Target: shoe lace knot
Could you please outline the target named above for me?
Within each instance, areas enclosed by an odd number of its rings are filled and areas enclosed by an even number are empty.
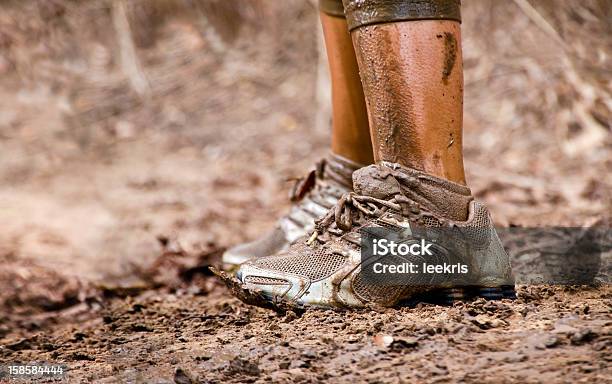
[[[388,200],[381,199],[370,196],[360,195],[354,192],[350,192],[343,194],[335,206],[329,210],[327,214],[321,218],[315,221],[315,230],[307,243],[310,244],[321,234],[327,231],[333,232],[331,227],[334,223],[338,230],[342,232],[347,232],[351,230],[354,224],[358,224],[367,216],[374,217],[378,217],[389,210],[394,210],[400,212],[404,211],[404,203],[410,204],[412,202],[404,196],[399,194]]]

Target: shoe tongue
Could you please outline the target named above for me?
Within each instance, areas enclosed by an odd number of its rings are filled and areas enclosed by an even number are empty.
[[[353,173],[353,188],[356,193],[380,199],[388,200],[398,194],[402,195],[417,203],[426,209],[447,219],[463,221],[467,219],[469,202],[473,199],[470,189],[465,186],[432,176],[422,172],[393,163],[384,162],[359,169]]]

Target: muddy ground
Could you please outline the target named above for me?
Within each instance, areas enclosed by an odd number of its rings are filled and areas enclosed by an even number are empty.
[[[309,311],[299,316],[291,312],[283,316],[261,309],[247,306],[229,297],[224,289],[217,287],[208,295],[183,292],[171,294],[149,291],[134,298],[113,300],[95,311],[85,310],[55,316],[51,319],[31,318],[21,324],[36,329],[36,335],[8,342],[2,350],[2,360],[67,362],[71,382],[155,382],[159,383],[214,382],[320,382],[515,382],[519,383],[582,382],[605,382],[610,379],[610,289],[558,289],[542,288],[525,290],[517,302],[479,300],[450,307],[419,305],[414,308],[360,310],[351,312]]]
[[[612,291],[609,285],[610,255],[602,259],[599,282],[589,286],[522,286],[516,301],[476,301],[445,306],[424,303],[393,309],[372,308],[349,312],[313,310],[280,314],[242,304],[205,267],[217,262],[223,249],[264,232],[287,209],[290,180],[303,174],[328,150],[329,131],[315,124],[317,89],[316,12],[304,2],[295,9],[282,8],[276,27],[255,33],[247,28],[234,43],[221,43],[179,11],[154,26],[132,24],[136,50],[150,87],[146,96],[138,96],[121,68],[115,34],[121,34],[111,2],[32,2],[7,2],[0,13],[0,275],[0,362],[62,362],[69,367],[68,382],[132,383],[247,382],[602,382],[611,381]],[[487,203],[498,226],[588,226],[609,215],[611,183],[610,92],[597,87],[597,72],[586,76],[576,64],[569,70],[549,37],[511,4],[498,11],[467,6],[464,20],[466,83],[465,151],[468,181],[477,197]],[[479,11],[494,15],[491,24],[474,22]],[[485,24],[496,44],[482,38]],[[143,30],[155,41],[138,41]],[[517,30],[512,38],[499,30]],[[512,260],[519,269],[524,260]]]

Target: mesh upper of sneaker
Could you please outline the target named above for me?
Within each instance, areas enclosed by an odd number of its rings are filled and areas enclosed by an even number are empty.
[[[289,250],[273,256],[253,260],[251,264],[260,268],[285,273],[289,273],[306,277],[312,281],[320,280],[329,276],[338,270],[346,261],[346,256],[333,252],[328,248],[320,244],[313,246],[306,245],[304,237],[304,241],[300,241],[291,246]]]

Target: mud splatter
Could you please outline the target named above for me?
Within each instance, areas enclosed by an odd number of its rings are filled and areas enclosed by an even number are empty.
[[[455,65],[457,57],[457,49],[458,45],[455,36],[449,32],[444,32],[444,67],[442,75],[442,79],[444,84],[448,84],[448,79],[450,76]]]
[[[376,150],[375,159],[403,163],[417,163],[417,159],[422,157],[421,148],[414,145],[413,140],[417,135],[414,119],[412,96],[410,89],[405,87],[403,76],[410,71],[401,58],[399,45],[401,36],[394,30],[375,25],[362,28],[355,33],[355,42],[357,59],[362,69],[362,80],[364,92],[370,113],[372,131],[376,133],[373,138],[373,146]],[[389,52],[396,52],[392,56]]]
[[[210,266],[209,269],[215,275],[226,285],[232,294],[246,304],[252,305],[267,309],[270,309],[282,315],[286,314],[290,311],[299,314],[303,313],[304,309],[286,302],[281,301],[275,302],[266,299],[260,291],[248,288],[244,285],[236,278],[217,268]]]

